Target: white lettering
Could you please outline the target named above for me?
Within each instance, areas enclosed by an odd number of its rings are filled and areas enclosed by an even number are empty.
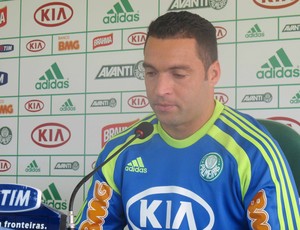
[[[26,191],[25,193],[25,195],[23,190],[17,191],[19,190],[5,190],[5,189],[1,191],[2,197],[1,206],[5,206],[8,203],[9,206],[28,206],[30,198],[30,191]]]
[[[30,198],[30,191],[26,191],[24,195],[23,192],[25,191],[21,190],[18,194],[15,202],[15,206],[28,206]]]
[[[185,215],[187,216],[187,220],[189,227],[189,229],[197,229],[194,216],[193,213],[192,204],[189,202],[180,202],[181,204],[177,213],[174,220],[173,224],[172,229],[179,229]]]
[[[188,225],[189,229],[196,229],[196,220],[194,216],[194,208],[204,208],[209,216],[209,221],[203,229],[206,230],[212,229],[214,226],[215,217],[213,211],[208,203],[192,191],[176,186],[159,186],[147,189],[137,194],[129,199],[126,205],[126,212],[129,226],[133,229],[147,228],[168,229],[179,229],[183,227],[183,225]],[[171,194],[177,196],[182,196],[191,200],[192,201],[179,201],[175,204],[173,200],[158,200],[152,199],[154,195],[162,195],[165,194]],[[135,212],[138,207],[139,205],[140,217],[140,222],[135,223],[131,217],[131,213]],[[158,216],[156,212],[166,215]],[[148,202],[152,202],[149,206]],[[150,224],[151,226],[146,226]]]
[[[141,227],[147,227],[147,218],[153,227],[154,228],[161,228],[161,226],[154,214],[155,211],[159,206],[162,202],[157,200],[153,201],[147,208],[147,200],[141,200],[140,217],[141,215],[140,222]]]
[[[4,206],[5,205],[8,194],[10,194],[11,190],[2,190],[1,193],[3,195],[2,199],[1,206]]]

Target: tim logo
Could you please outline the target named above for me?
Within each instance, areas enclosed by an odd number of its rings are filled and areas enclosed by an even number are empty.
[[[5,26],[7,23],[7,7],[5,6],[4,8],[0,8],[0,28]]]
[[[135,45],[141,45],[145,44],[146,38],[146,36],[147,34],[143,32],[137,32],[135,33],[134,33],[130,35],[129,36],[127,40],[130,44]]]
[[[47,27],[54,27],[62,25],[66,23],[71,19],[73,15],[73,11],[72,7],[65,3],[59,2],[51,2],[41,6],[35,11],[34,15],[34,19],[39,25]]]
[[[288,7],[293,5],[299,1],[300,0],[253,0],[254,3],[259,6],[263,8],[272,9],[279,9]]]
[[[45,48],[46,44],[44,41],[37,39],[29,41],[26,45],[26,49],[31,52],[37,52],[41,51]]]
[[[44,103],[42,101],[35,99],[36,100],[31,100],[27,102],[26,102],[24,106],[27,111],[30,112],[37,112],[41,111],[44,107]]]
[[[0,70],[0,86],[3,85],[7,84],[8,82],[8,74],[5,72],[1,72]]]
[[[12,44],[2,44],[4,45],[0,45],[0,52],[3,53],[10,52],[14,50],[14,45]]]
[[[149,103],[149,102],[146,96],[140,95],[135,95],[137,96],[133,96],[128,99],[128,105],[133,108],[142,108],[146,107]]]
[[[46,123],[40,125],[33,129],[31,136],[32,141],[39,146],[47,148],[53,148],[61,146],[65,144],[70,140],[71,136],[71,131],[65,126],[61,124],[57,123]]]
[[[17,184],[0,184],[0,214],[1,212],[8,213],[12,213],[28,211],[36,209],[40,207],[41,201],[41,191],[37,189],[28,186]],[[6,225],[11,223],[13,222],[5,221],[3,223],[6,228]],[[0,228],[2,229],[1,224],[0,222]]]

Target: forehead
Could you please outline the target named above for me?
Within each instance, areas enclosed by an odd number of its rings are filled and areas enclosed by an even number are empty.
[[[199,51],[196,40],[193,38],[168,38],[162,39],[153,37],[149,37],[145,46],[144,53],[144,60],[146,64],[153,65],[179,65],[183,64],[192,65],[193,63],[202,64],[202,62],[199,57]]]
[[[145,53],[153,50],[156,52],[160,50],[160,49],[164,49],[164,51],[166,51],[165,49],[172,51],[186,50],[187,49],[191,51],[196,51],[197,49],[197,44],[196,39],[192,38],[161,38],[151,37],[151,35],[148,39],[144,49]]]

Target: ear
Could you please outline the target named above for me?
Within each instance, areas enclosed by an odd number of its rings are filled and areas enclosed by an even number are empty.
[[[218,82],[220,78],[221,73],[220,64],[218,60],[214,62],[210,65],[210,66],[208,70],[208,79],[213,86],[215,86]]]

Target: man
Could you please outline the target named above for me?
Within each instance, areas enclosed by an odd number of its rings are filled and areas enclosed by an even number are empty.
[[[299,207],[296,188],[290,169],[279,147],[254,118],[236,111],[214,100],[214,88],[220,77],[220,67],[217,55],[216,33],[212,24],[198,15],[183,11],[167,13],[150,24],[144,51],[145,82],[148,99],[154,112],[142,120],[153,124],[155,130],[145,139],[137,139],[103,167],[94,177],[86,201],[78,218],[78,229],[123,229],[127,223],[129,229],[283,229],[300,229],[299,218]],[[106,159],[134,135],[135,125],[116,136],[106,144],[97,161],[98,165]]]

